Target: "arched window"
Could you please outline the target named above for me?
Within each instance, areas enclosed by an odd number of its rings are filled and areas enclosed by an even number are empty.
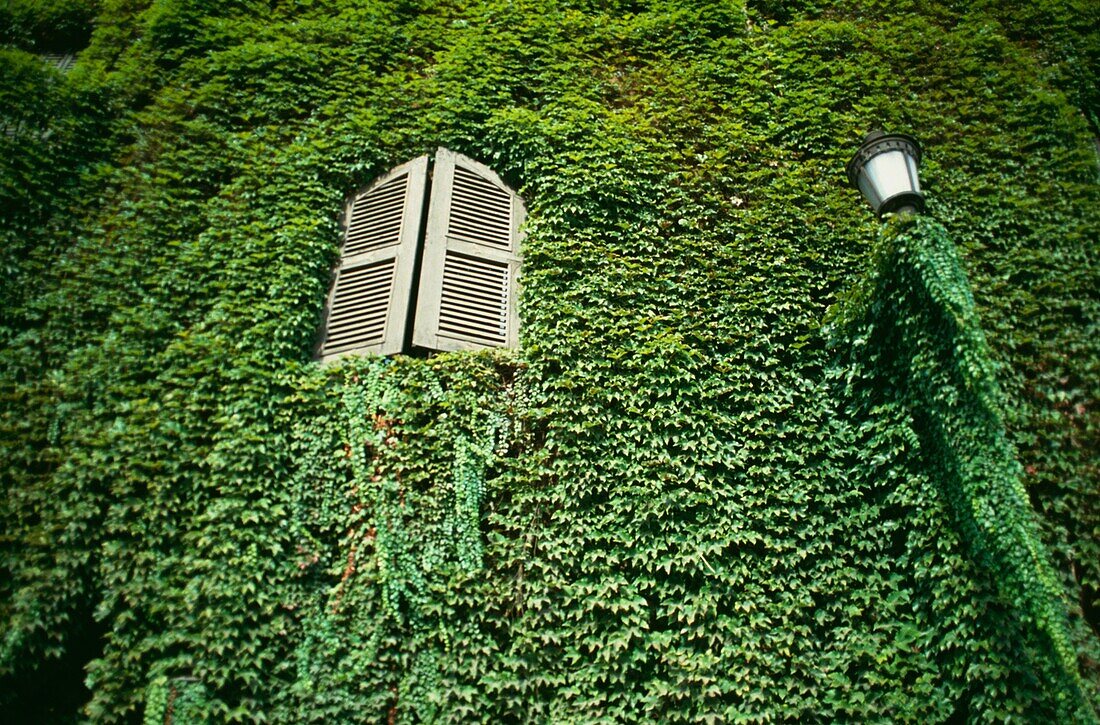
[[[395,168],[356,195],[348,206],[340,261],[328,301],[318,356],[322,361],[359,353],[392,354],[407,351],[409,345],[430,350],[457,350],[518,345],[517,284],[519,265],[520,226],[526,216],[522,200],[490,169],[462,155],[440,148],[432,159],[421,157]]]

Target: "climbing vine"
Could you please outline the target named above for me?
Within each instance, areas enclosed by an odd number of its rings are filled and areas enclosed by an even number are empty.
[[[1016,603],[1022,616],[1020,637],[1037,641],[1035,669],[1048,679],[1048,688],[1057,694],[1055,705],[1059,721],[1083,721],[1090,717],[1068,632],[1061,589],[1051,570],[1022,481],[1023,472],[1003,427],[1003,400],[986,340],[976,313],[971,288],[956,251],[945,230],[933,221],[921,218],[888,225],[876,253],[873,273],[854,291],[848,308],[842,308],[834,340],[848,366],[836,376],[845,380],[845,396],[852,401],[854,419],[873,418],[880,408],[892,405],[905,412],[908,442],[918,447],[972,557],[997,586],[1004,601]]]
[[[1077,2],[768,2],[337,0],[328,3],[182,0],[59,2],[8,2],[0,14],[0,441],[0,710],[19,720],[149,721],[396,722],[1093,720],[1100,691],[1100,547],[1096,493],[1098,317],[1095,12]],[[311,360],[348,192],[441,144],[490,165],[527,203],[518,351],[346,359],[325,367]],[[927,149],[922,171],[932,222],[879,227],[843,179],[843,164],[870,126],[915,133]],[[76,67],[61,73],[38,55],[79,50]]]

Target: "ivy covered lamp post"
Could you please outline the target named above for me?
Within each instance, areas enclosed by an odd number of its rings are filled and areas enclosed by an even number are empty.
[[[924,210],[924,197],[920,189],[918,170],[921,154],[920,146],[914,137],[903,134],[886,134],[880,130],[874,130],[866,136],[863,143],[846,167],[847,175],[851,184],[858,189],[880,218],[887,213],[918,213]]]
[[[882,225],[871,273],[863,279],[848,311],[842,313],[844,336],[833,343],[836,348],[851,350],[852,368],[845,373],[849,381],[862,377],[874,395],[898,395],[896,403],[913,411],[914,430],[924,455],[935,462],[937,479],[951,491],[946,498],[960,537],[966,541],[975,563],[995,584],[1000,602],[1018,617],[1021,635],[1026,632],[1029,664],[1042,683],[1045,702],[1058,722],[1096,722],[1078,666],[1059,579],[1050,564],[1021,475],[1021,468],[1001,416],[1005,403],[962,261],[945,228],[932,218],[917,216],[925,207],[917,173],[922,150],[911,136],[871,131],[846,167],[849,182],[858,188],[880,219],[890,212],[910,217],[903,224]]]

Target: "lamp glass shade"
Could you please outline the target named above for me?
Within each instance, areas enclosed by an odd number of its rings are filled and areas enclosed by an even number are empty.
[[[872,190],[876,198],[874,204],[876,208],[884,200],[901,193],[915,191],[919,192],[919,183],[914,179],[908,160],[900,150],[881,153],[871,158],[863,167],[860,183],[861,191],[865,188]]]
[[[922,211],[925,206],[918,175],[920,147],[912,137],[899,134],[886,135],[879,132],[872,132],[867,138],[848,166],[848,178],[860,191],[878,215],[906,208]]]

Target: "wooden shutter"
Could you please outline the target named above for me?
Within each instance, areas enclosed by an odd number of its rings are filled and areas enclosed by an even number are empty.
[[[71,69],[75,62],[76,58],[73,53],[47,53],[39,55],[43,61],[52,65],[60,71],[65,72]]]
[[[345,215],[345,235],[340,260],[326,310],[319,356],[324,362],[348,354],[372,353],[392,354],[401,352],[404,344],[420,230],[428,161],[426,155],[398,167],[376,181],[351,201]]]
[[[522,200],[506,186],[494,172],[472,160],[441,147],[436,153],[420,279],[413,339],[415,345],[436,350],[476,349],[490,347],[516,347],[518,343],[518,320],[516,308],[520,237],[519,230],[525,216]]]

